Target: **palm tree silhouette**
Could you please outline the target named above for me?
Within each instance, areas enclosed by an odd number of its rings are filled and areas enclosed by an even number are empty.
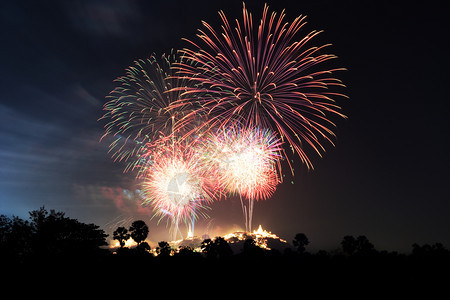
[[[297,248],[297,251],[301,254],[303,254],[304,253],[306,249],[304,248],[309,244],[309,240],[307,237],[304,233],[297,233],[293,241],[293,245]]]
[[[130,235],[125,227],[118,227],[113,233],[113,239],[118,241],[121,249],[124,247],[126,240],[130,239]]]
[[[147,238],[149,230],[148,227],[145,222],[141,220],[138,220],[133,222],[129,230],[131,234],[131,238],[136,242],[138,246]]]

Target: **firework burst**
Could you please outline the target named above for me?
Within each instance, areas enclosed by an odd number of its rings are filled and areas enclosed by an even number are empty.
[[[245,221],[247,231],[251,231],[251,223],[253,211],[253,201],[269,198],[275,191],[277,186],[281,181],[279,174],[281,171],[280,163],[281,141],[270,130],[266,129],[241,127],[236,126],[222,127],[213,134],[210,134],[206,144],[212,154],[208,156],[211,160],[210,165],[215,165],[217,169],[218,182],[220,187],[229,193],[239,194],[241,200]],[[248,203],[244,205],[242,198],[246,199]]]
[[[281,160],[287,157],[285,150],[289,147],[309,169],[313,167],[307,152],[309,147],[320,156],[325,152],[325,143],[332,143],[335,137],[332,117],[345,117],[334,100],[345,96],[339,90],[345,86],[335,75],[341,68],[327,67],[336,56],[325,52],[329,44],[317,46],[313,44],[319,31],[304,32],[305,16],[299,16],[288,24],[284,10],[280,14],[273,12],[265,4],[260,21],[247,11],[244,3],[242,18],[231,24],[223,12],[219,12],[222,23],[220,32],[204,21],[204,29],[199,31],[197,42],[187,40],[191,46],[180,51],[181,58],[172,53],[158,60],[154,55],[147,59],[136,60],[126,71],[126,75],[115,80],[119,85],[108,95],[109,101],[104,105],[105,135],[114,137],[109,149],[114,160],[129,162],[124,171],[136,169],[143,188],[143,204],[152,207],[159,221],[167,217],[171,225],[173,239],[177,237],[179,223],[193,224],[199,215],[205,216],[210,202],[225,193],[240,195],[247,231],[251,231],[253,203],[272,196],[281,180]],[[291,160],[287,160],[293,173]]]
[[[281,149],[281,142],[270,130],[257,128],[250,129],[237,126],[220,128],[215,134],[210,134],[207,142],[208,146],[214,152],[211,156],[213,163],[217,164],[219,180],[222,187],[227,191],[233,193],[239,193],[248,198],[252,198],[257,200],[269,198],[273,194],[275,187],[280,181],[278,174],[280,157],[279,153]]]
[[[126,69],[126,75],[115,80],[119,85],[106,97],[110,100],[103,106],[106,112],[102,118],[109,121],[105,126],[105,133],[102,139],[108,135],[113,136],[114,140],[110,145],[110,151],[115,161],[129,161],[125,171],[142,165],[141,156],[157,148],[167,140],[174,140],[174,136],[183,134],[183,127],[175,126],[179,120],[183,118],[184,129],[188,128],[186,115],[193,109],[192,104],[178,105],[176,110],[171,109],[171,104],[179,99],[189,81],[182,78],[172,76],[172,65],[177,62],[182,62],[182,60],[173,53],[167,55],[163,54],[160,60],[156,59],[155,55],[151,55],[148,59],[139,59],[131,66]],[[196,114],[193,119],[199,120],[200,114]]]
[[[180,76],[185,76],[198,83],[202,86],[184,89],[185,101],[178,101],[177,105],[182,106],[199,91],[206,96],[199,100],[202,107],[193,113],[207,112],[210,118],[204,126],[223,126],[235,119],[250,127],[257,126],[279,132],[280,136],[310,169],[312,164],[304,149],[305,144],[311,146],[320,156],[324,151],[323,140],[332,143],[334,125],[329,118],[330,114],[346,117],[339,112],[340,107],[335,104],[335,97],[345,96],[334,90],[344,86],[341,81],[332,76],[343,68],[326,68],[324,64],[337,56],[323,53],[328,45],[318,46],[311,46],[314,39],[320,32],[315,30],[306,34],[301,32],[305,22],[305,16],[299,16],[290,23],[285,22],[285,11],[278,15],[275,11],[269,14],[267,4],[263,10],[262,17],[257,27],[254,27],[253,17],[243,5],[243,19],[232,26],[223,12],[219,12],[222,23],[222,32],[218,32],[207,23],[203,22],[205,29],[198,32],[199,43],[187,40],[194,49],[183,49],[182,52],[189,63],[177,63],[176,68]]]
[[[211,178],[210,172],[201,163],[195,150],[178,149],[168,150],[171,147],[167,147],[165,151],[161,151],[154,155],[152,163],[145,171],[143,177],[142,190],[145,196],[143,204],[151,206],[154,211],[154,216],[158,217],[160,222],[164,217],[168,217],[171,223],[172,238],[175,239],[178,233],[178,227],[180,223],[191,224],[197,219],[198,215],[207,216],[205,212],[209,208],[208,205],[215,197],[215,191],[214,182]]]

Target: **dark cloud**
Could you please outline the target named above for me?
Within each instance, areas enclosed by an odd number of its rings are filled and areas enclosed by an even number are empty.
[[[77,184],[73,184],[73,192],[80,200],[100,206],[111,206],[112,203],[118,214],[131,216],[140,215],[144,215],[148,216],[153,214],[149,207],[145,207],[141,205],[142,201],[142,197],[139,190],[131,190],[118,186],[104,186],[88,184],[87,185]]]
[[[112,1],[98,0],[93,1],[69,1],[61,3],[71,25],[75,30],[79,31],[83,34],[91,35],[97,38],[106,38],[111,37],[126,39],[130,38],[130,33],[136,25],[142,22],[141,11],[136,1],[124,1],[116,0]]]

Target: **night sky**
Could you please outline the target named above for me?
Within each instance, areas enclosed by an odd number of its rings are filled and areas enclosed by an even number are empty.
[[[323,159],[310,152],[315,169],[311,172],[295,160],[295,177],[282,183],[271,199],[256,203],[253,222],[290,241],[296,233],[303,232],[310,238],[310,250],[337,248],[344,235],[366,235],[378,250],[395,250],[409,252],[413,243],[441,243],[450,248],[449,105],[449,19],[443,2],[389,1],[267,1],[271,9],[279,12],[285,7],[288,21],[303,13],[308,16],[307,30],[324,30],[317,42],[333,44],[328,51],[339,56],[337,64],[349,69],[339,76],[347,86],[346,92],[350,99],[339,101],[348,119],[337,119],[336,148],[329,146]],[[188,46],[181,38],[193,38],[203,19],[214,26],[219,23],[218,10],[223,9],[229,18],[241,17],[242,1],[155,1],[86,0],[82,1],[14,1],[1,1],[0,16],[0,213],[28,218],[27,212],[43,206],[65,212],[68,216],[99,225],[110,234],[116,227],[137,219],[144,219],[150,227],[149,237],[153,241],[168,240],[169,234],[164,222],[158,226],[155,220],[150,221],[151,212],[137,203],[135,173],[121,173],[125,165],[111,161],[108,152],[108,141],[99,143],[104,123],[98,122],[106,96],[115,86],[114,82],[134,60]],[[233,198],[213,204],[209,219],[200,219],[196,226],[197,236],[207,232],[213,236],[244,227],[239,199]],[[265,1],[246,1],[247,7],[258,17]]]

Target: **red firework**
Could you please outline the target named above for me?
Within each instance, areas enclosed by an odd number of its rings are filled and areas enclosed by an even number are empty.
[[[236,120],[250,127],[255,126],[271,129],[278,132],[283,140],[289,144],[293,152],[298,154],[302,161],[311,169],[312,164],[305,151],[303,145],[308,144],[321,156],[324,151],[323,141],[327,141],[334,145],[333,141],[335,124],[329,119],[330,114],[346,117],[339,112],[340,107],[335,104],[335,97],[346,97],[334,89],[344,86],[340,80],[333,77],[334,73],[344,68],[327,68],[325,63],[335,58],[335,55],[322,53],[327,45],[317,46],[311,45],[314,39],[320,32],[315,30],[305,34],[301,30],[306,23],[305,16],[299,16],[290,23],[285,22],[285,13],[268,12],[268,6],[265,5],[259,25],[255,28],[252,16],[243,5],[243,20],[236,20],[235,27],[231,26],[223,11],[219,12],[222,22],[222,32],[218,32],[207,23],[203,22],[205,29],[198,32],[199,43],[187,40],[194,49],[183,49],[182,53],[187,63],[180,63],[175,66],[180,77],[186,77],[198,83],[197,87],[189,87],[182,92],[185,98],[172,107],[182,106],[191,99],[202,106],[190,114],[208,113],[210,119],[202,127],[224,126]],[[202,98],[195,97],[198,93],[202,93]]]
[[[282,143],[270,130],[257,128],[243,128],[239,126],[227,126],[219,129],[214,134],[210,134],[206,142],[206,147],[209,161],[208,164],[217,170],[216,172],[217,180],[221,188],[230,193],[237,193],[248,199],[260,200],[269,198],[275,191],[277,186],[281,181],[279,175],[280,167],[279,163],[281,158],[279,154]]]
[[[148,165],[141,172],[142,180],[142,190],[145,197],[143,204],[151,206],[155,214],[160,220],[167,216],[171,223],[174,236],[176,236],[180,222],[188,223],[192,222],[197,218],[199,214],[206,217],[205,210],[209,209],[208,205],[215,197],[216,190],[215,183],[208,166],[202,164],[201,160],[196,150],[192,148],[186,148],[179,145],[171,144],[166,144],[165,146],[161,145],[161,150],[156,152],[151,151],[146,159]]]
[[[246,231],[251,232],[252,217],[253,213],[254,200],[268,199],[276,191],[276,187],[281,181],[278,171],[282,171],[279,163],[282,142],[274,133],[267,129],[242,127],[237,125],[221,127],[206,140],[206,151],[209,165],[216,170],[217,181],[220,187],[229,193],[237,193],[240,197],[245,221]]]

